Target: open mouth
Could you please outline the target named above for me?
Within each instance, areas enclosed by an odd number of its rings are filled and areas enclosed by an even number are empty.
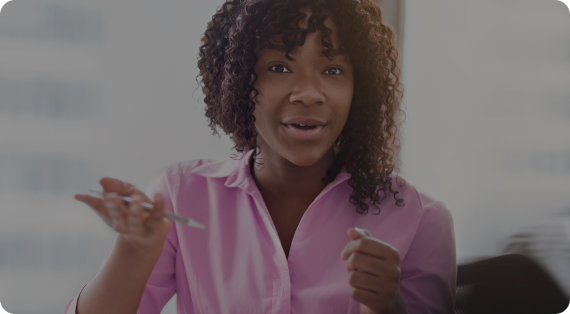
[[[299,129],[304,130],[308,130],[313,129],[317,127],[316,125],[311,125],[295,124],[291,124],[291,126],[296,128]]]
[[[315,141],[321,139],[322,136],[324,136],[324,131],[325,125],[314,125],[292,124],[283,124],[289,135],[293,138],[297,140],[306,141]]]

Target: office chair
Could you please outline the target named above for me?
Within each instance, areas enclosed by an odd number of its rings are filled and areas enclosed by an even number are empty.
[[[562,312],[569,306],[569,300],[555,281],[542,267],[529,257],[519,254],[505,254],[459,265],[458,264],[455,308],[455,314],[557,314]]]

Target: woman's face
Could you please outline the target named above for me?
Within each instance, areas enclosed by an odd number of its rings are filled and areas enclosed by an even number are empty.
[[[259,94],[253,99],[256,104],[254,114],[256,120],[255,125],[259,134],[258,143],[265,160],[269,157],[281,157],[298,166],[310,166],[322,159],[331,149],[335,141],[340,134],[347,120],[353,94],[354,82],[352,65],[347,55],[338,50],[341,44],[337,34],[337,29],[330,17],[324,24],[333,31],[331,39],[335,49],[331,61],[322,53],[325,48],[321,43],[321,32],[308,33],[304,46],[297,47],[289,54],[295,61],[287,60],[281,41],[272,41],[272,45],[260,52],[254,69],[258,76],[255,86]],[[298,124],[309,125],[304,127]],[[306,28],[307,18],[304,22]]]

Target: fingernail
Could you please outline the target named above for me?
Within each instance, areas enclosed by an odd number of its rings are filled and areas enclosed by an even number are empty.
[[[106,196],[112,198],[117,198],[118,196],[119,195],[115,192],[109,192],[111,193],[106,193]]]
[[[355,230],[365,236],[371,236],[370,232],[369,232],[366,230],[362,228],[354,227]]]
[[[355,230],[365,236],[366,236],[369,234],[365,231],[367,230],[361,229],[363,228],[354,227]]]

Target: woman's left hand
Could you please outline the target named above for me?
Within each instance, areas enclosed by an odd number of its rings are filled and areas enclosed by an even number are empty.
[[[345,247],[341,253],[341,258],[346,261],[349,274],[350,296],[360,303],[360,309],[363,314],[395,314],[406,313],[405,307],[400,292],[400,256],[398,251],[394,247],[387,243],[371,237],[371,234],[367,230],[358,228],[359,232],[351,227],[347,232],[350,241]]]

